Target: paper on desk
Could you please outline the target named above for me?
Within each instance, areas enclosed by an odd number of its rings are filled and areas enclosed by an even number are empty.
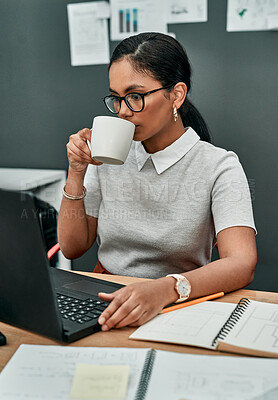
[[[100,19],[99,14],[103,9],[99,9],[98,2],[89,2],[83,3],[68,4],[67,7],[68,12],[69,32],[71,59],[71,66],[105,64],[109,63],[109,48],[108,25],[107,19]]]
[[[145,400],[168,399],[213,400],[277,400],[277,376],[278,360],[252,357],[239,357],[217,356],[196,355],[167,352],[158,350],[153,368],[150,382]]]
[[[168,23],[188,23],[203,22],[207,21],[207,0],[194,0],[196,1],[188,0],[167,0],[167,14],[166,18]]]
[[[213,340],[235,307],[236,304],[220,302],[208,301],[166,313],[158,315],[154,318],[138,328],[135,332],[130,335],[130,339],[158,341],[159,342],[175,343],[196,346],[211,349],[216,348],[216,344],[212,345]]]
[[[115,400],[124,399],[126,394],[129,371],[129,366],[117,365],[101,365],[77,364],[76,370],[71,390],[70,399],[86,400],[103,399]]]
[[[168,0],[111,0],[111,40],[121,40],[135,34],[148,31],[167,33],[166,13],[165,2]]]
[[[227,15],[227,31],[256,31],[267,30],[269,29],[267,19],[268,15],[274,13],[278,12],[278,0],[228,0]]]
[[[141,371],[144,365],[146,356],[150,349],[116,348],[74,347],[43,345],[21,345],[9,362],[0,375],[0,400],[9,400],[13,399],[20,400],[32,399],[37,400],[69,400],[71,388],[77,364],[108,365],[129,365],[129,383],[127,388],[126,399],[134,399],[141,375]]]

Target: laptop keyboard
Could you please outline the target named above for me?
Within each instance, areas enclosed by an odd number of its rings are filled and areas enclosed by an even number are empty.
[[[57,298],[59,310],[62,318],[74,321],[80,324],[83,324],[99,317],[106,307],[110,304],[100,300],[94,300],[89,298],[84,300],[81,300],[70,296],[59,294],[57,292]]]

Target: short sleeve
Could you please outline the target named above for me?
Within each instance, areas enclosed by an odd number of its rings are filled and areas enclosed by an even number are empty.
[[[98,171],[98,167],[90,164],[87,169],[84,181],[84,184],[87,190],[87,194],[84,199],[84,203],[87,216],[88,215],[98,218],[100,205],[102,200]]]
[[[212,206],[212,211],[214,222],[216,235],[223,229],[236,226],[245,226],[253,228],[256,234],[257,233],[254,222],[251,198],[250,191],[247,179],[243,169],[236,154],[230,151],[229,152],[225,151],[218,160],[216,164],[215,169],[212,173],[213,177],[212,198],[211,196]]]

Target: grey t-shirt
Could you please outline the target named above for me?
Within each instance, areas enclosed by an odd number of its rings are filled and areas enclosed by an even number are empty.
[[[212,248],[215,244],[217,233],[226,228],[236,226],[248,226],[255,230],[249,189],[246,177],[236,154],[202,141],[192,128],[188,128],[181,137],[165,149],[153,154],[147,154],[141,142],[133,142],[132,146],[125,164],[121,166],[104,165],[100,166],[89,165],[85,179],[87,194],[85,201],[86,214],[98,218],[97,238],[99,246],[98,259],[106,269],[114,274],[150,278],[157,278],[172,273],[182,273],[202,266],[210,262]]]

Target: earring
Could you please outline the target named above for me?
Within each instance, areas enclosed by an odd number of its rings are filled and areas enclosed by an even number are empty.
[[[178,116],[177,108],[175,106],[173,110],[174,122],[177,122]]]

